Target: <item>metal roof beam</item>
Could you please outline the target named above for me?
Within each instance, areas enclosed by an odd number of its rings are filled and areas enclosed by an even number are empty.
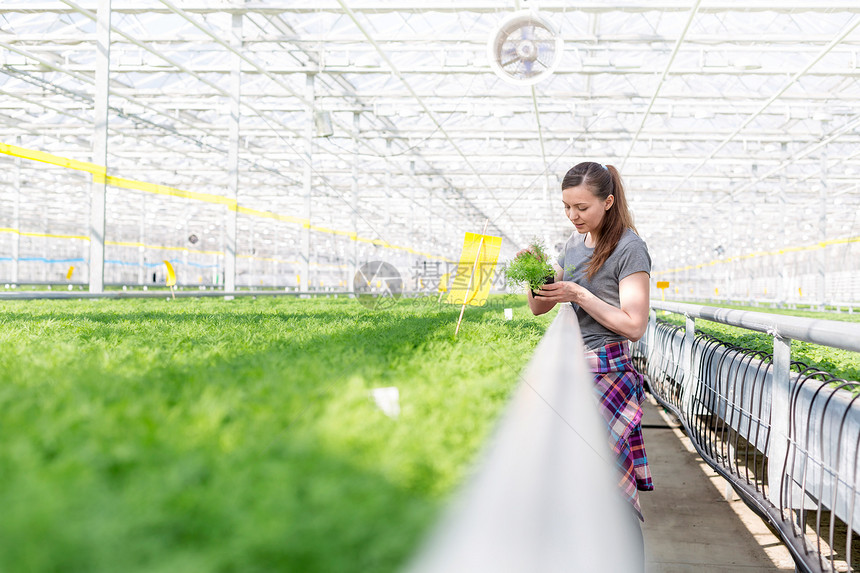
[[[434,123],[449,142],[458,152],[466,163],[471,166],[469,159],[460,149],[447,133],[442,125],[431,110],[426,105],[398,70],[397,66],[393,63],[365,28],[358,20],[355,14],[346,4],[343,0],[337,0],[343,10],[369,41],[388,65],[393,73],[397,76],[419,104],[429,116]],[[481,213],[482,216],[493,222],[493,226],[499,235],[511,239],[491,217]],[[481,174],[472,166],[473,173],[481,180]],[[516,245],[518,241],[511,241]]]
[[[318,13],[324,11],[339,11],[342,6],[334,0],[259,0],[233,4],[214,4],[209,0],[188,0],[183,3],[183,10],[189,13],[289,13]],[[626,12],[633,13],[657,11],[662,12],[685,12],[689,10],[689,2],[682,0],[661,0],[652,2],[647,0],[621,0],[609,3],[599,0],[582,0],[572,6],[568,0],[540,0],[541,11],[580,12]],[[781,0],[777,6],[770,0],[746,0],[741,7],[748,12],[771,12],[780,13],[841,11],[860,13],[860,8],[855,0],[829,0],[825,2],[812,0]],[[445,13],[471,12],[478,13],[492,13],[514,10],[516,6],[512,3],[501,4],[496,0],[422,0],[421,10]],[[355,12],[367,12],[373,14],[407,12],[417,9],[415,4],[408,0],[351,0],[351,9]],[[36,13],[43,12],[67,13],[68,9],[57,2],[39,0],[5,0],[3,11]],[[138,0],[113,0],[113,11],[117,13],[141,13],[145,12],[166,13],[167,9],[150,6],[142,6]],[[736,0],[711,0],[701,11],[711,13],[738,11],[739,6]]]
[[[798,79],[813,67],[837,45],[860,25],[860,18],[855,18],[853,22],[846,25],[836,38],[826,47],[801,70],[797,72],[754,113],[748,116],[746,120],[728,136],[712,149],[708,156],[699,163],[673,190],[676,191],[703,166],[709,162],[723,147],[731,141],[786,91],[791,87],[796,84]]]

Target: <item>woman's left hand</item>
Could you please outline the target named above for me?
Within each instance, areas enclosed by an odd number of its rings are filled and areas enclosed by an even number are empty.
[[[537,291],[541,298],[547,302],[561,303],[566,302],[573,302],[579,305],[588,293],[587,289],[571,281],[562,281],[543,285],[539,291]]]

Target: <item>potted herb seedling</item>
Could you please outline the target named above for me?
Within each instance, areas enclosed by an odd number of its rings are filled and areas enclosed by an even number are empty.
[[[526,250],[509,262],[505,269],[506,276],[509,281],[515,284],[530,288],[534,296],[540,296],[535,292],[546,284],[554,283],[554,271],[549,262],[544,244],[535,238]]]

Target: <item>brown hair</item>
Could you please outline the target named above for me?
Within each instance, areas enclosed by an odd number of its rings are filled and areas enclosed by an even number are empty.
[[[561,186],[562,190],[578,186],[584,183],[589,191],[603,202],[609,195],[614,195],[614,202],[605,214],[600,227],[594,234],[595,248],[586,273],[587,278],[591,280],[615,249],[620,239],[628,228],[636,232],[632,216],[629,211],[620,174],[614,166],[591,162],[582,162],[570,169],[563,178]]]

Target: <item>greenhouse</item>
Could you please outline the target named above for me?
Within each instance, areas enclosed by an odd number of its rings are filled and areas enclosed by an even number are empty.
[[[854,571],[860,566],[860,4],[853,0],[587,0],[0,0],[0,557],[1,571],[678,571],[717,570]],[[644,539],[644,556],[612,562],[604,532],[630,520],[596,467],[606,461],[587,436],[605,431],[590,405],[593,351],[618,341],[641,379],[634,402],[655,485],[630,500],[641,522],[621,546]],[[572,265],[573,245],[606,240],[606,217],[623,209],[647,262],[638,266],[623,240]],[[538,282],[522,281],[513,264],[540,247]],[[611,297],[594,287],[601,266],[618,265]],[[574,214],[583,204],[578,188],[605,207],[594,221]],[[680,464],[703,480],[702,491],[671,481]],[[611,335],[592,345],[595,328]]]

